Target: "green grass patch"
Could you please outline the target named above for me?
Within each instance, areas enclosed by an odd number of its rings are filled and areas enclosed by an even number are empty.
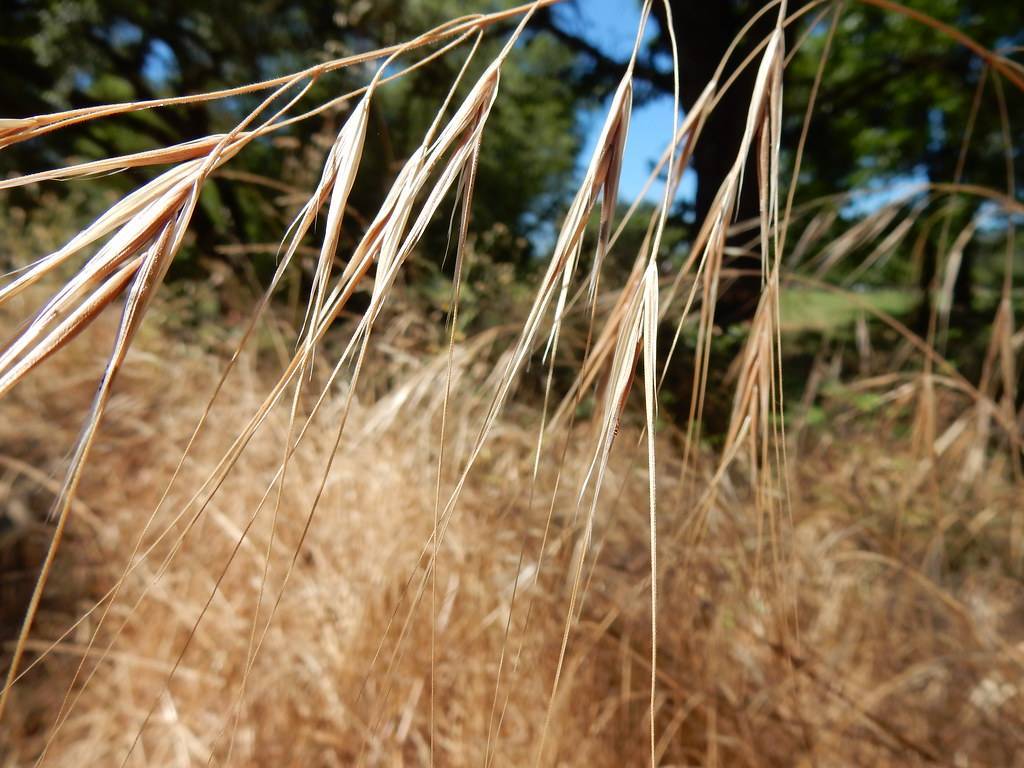
[[[860,313],[876,309],[895,316],[905,314],[913,308],[917,301],[917,291],[902,289],[881,289],[846,295],[822,289],[797,287],[784,289],[781,294],[780,305],[782,330],[787,333],[811,331],[826,332],[835,330],[853,323]]]

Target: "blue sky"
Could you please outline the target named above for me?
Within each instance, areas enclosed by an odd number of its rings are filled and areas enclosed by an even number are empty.
[[[573,3],[556,7],[555,12],[565,29],[586,39],[609,56],[625,62],[631,53],[640,18],[640,3],[635,0],[578,0]],[[655,98],[640,106],[634,106],[625,152],[619,196],[631,201],[639,194],[653,166],[672,136],[673,116],[672,97]],[[603,109],[592,111],[583,117],[585,140],[579,163],[581,172],[585,169],[600,133],[607,111]],[[692,197],[695,189],[695,180],[692,175],[685,178],[681,192],[684,197]],[[649,199],[659,199],[662,185],[654,184],[648,194]],[[653,37],[656,22],[649,20],[645,38]]]

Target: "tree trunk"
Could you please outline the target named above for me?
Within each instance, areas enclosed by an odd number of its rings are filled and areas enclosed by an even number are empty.
[[[686,108],[694,103],[715,73],[720,61],[754,9],[740,10],[745,4],[722,0],[707,3],[690,0],[672,0],[673,27],[678,45],[681,95]],[[708,118],[694,153],[693,167],[698,176],[695,209],[697,226],[708,216],[721,184],[735,162],[746,121],[758,66],[756,57],[731,86]],[[724,326],[750,319],[755,311],[760,290],[760,278],[755,274],[734,279],[719,296],[715,321]],[[756,157],[752,151],[747,157],[743,184],[737,204],[735,219],[742,221],[759,216]],[[771,33],[775,23],[775,14],[769,13],[755,23],[731,56],[723,77],[727,78],[758,42]],[[737,269],[755,271],[760,268],[760,259],[754,255],[730,260],[727,266]],[[665,13],[662,4],[654,4],[662,30],[666,29]]]

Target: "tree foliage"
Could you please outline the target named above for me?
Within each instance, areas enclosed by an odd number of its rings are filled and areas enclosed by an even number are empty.
[[[3,113],[15,117],[74,107],[199,92],[275,76],[333,58],[407,40],[424,29],[467,11],[457,0],[334,0],[144,3],[108,0],[8,0],[0,46]],[[916,20],[860,2],[846,2],[841,8],[801,168],[797,203],[842,190],[879,191],[898,182],[949,182],[956,179],[964,134],[975,113],[961,181],[1006,189],[1006,151],[996,78],[966,47]],[[624,64],[605,53],[559,9],[540,12],[503,75],[502,90],[484,144],[473,223],[475,235],[486,237],[491,257],[529,270],[531,253],[567,196],[581,141],[580,111],[601,102],[621,75]],[[197,242],[184,262],[186,275],[225,244],[249,248],[257,265],[273,263],[273,245],[294,215],[300,191],[310,188],[344,112],[334,110],[253,145],[207,188],[194,229]],[[31,171],[75,158],[84,160],[147,149],[230,129],[256,101],[238,97],[216,105],[154,109],[58,132],[0,154],[0,174]],[[469,46],[385,87],[376,101],[362,171],[352,195],[349,241],[358,235],[361,209],[374,210],[399,164],[418,143],[464,61]],[[711,4],[672,0],[684,108],[694,101],[742,25],[764,6],[753,0],[725,0]],[[742,131],[755,67],[748,67],[711,116],[692,162],[698,177],[695,199],[682,203],[677,222],[699,222],[710,206]],[[790,12],[808,10],[789,30],[788,48],[803,43],[787,69],[784,146],[790,169],[812,83],[826,44],[833,6],[790,3]],[[989,46],[1011,50],[1024,43],[1024,5],[997,0],[919,0],[913,7]],[[671,91],[669,20],[662,3],[654,3],[656,22],[637,67],[638,101]],[[322,77],[308,97],[312,104],[362,86],[374,70],[367,65]],[[973,242],[966,253],[957,295],[970,305],[971,277],[990,278]],[[1015,97],[1006,101],[1010,146],[1024,146],[1024,101]],[[739,43],[726,74],[755,47],[774,21],[769,11]],[[495,53],[501,35],[485,37],[467,76],[470,80]],[[137,170],[101,182],[120,193],[139,184],[148,172]],[[977,202],[949,209],[954,232],[979,213]],[[438,225],[426,241],[436,263],[442,263],[447,233]],[[757,215],[756,185],[748,184],[738,210],[740,218]],[[916,271],[923,287],[934,279],[936,242]],[[33,203],[31,188],[8,197],[13,204]],[[871,202],[843,211],[848,218],[869,211]],[[1013,164],[1016,189],[1024,188],[1024,169]],[[892,262],[899,271],[907,258]]]
[[[15,117],[100,104],[202,92],[268,78],[334,58],[405,41],[428,28],[465,12],[454,0],[383,1],[221,2],[140,3],[54,0],[43,2],[14,0],[0,52],[8,63],[0,74],[4,114]],[[530,255],[532,234],[564,198],[581,138],[576,117],[577,92],[567,74],[573,55],[550,38],[534,37],[513,54],[515,65],[507,68],[481,157],[474,218],[475,232],[487,235],[496,259],[522,263]],[[300,191],[315,183],[324,155],[345,117],[344,108],[308,120],[252,146],[206,189],[194,228],[199,243],[185,263],[196,266],[196,254],[208,256],[224,244],[264,246],[264,263],[296,210]],[[85,160],[145,150],[231,129],[256,103],[255,98],[234,98],[225,103],[149,110],[52,134],[43,141],[21,145],[0,155],[0,174],[32,171],[72,159]],[[375,210],[402,160],[419,143],[466,57],[469,45],[382,89],[375,103],[361,173],[351,199],[350,239],[359,236],[360,210]],[[374,71],[372,63],[322,77],[303,103],[314,104],[363,86]],[[484,39],[463,81],[471,82],[496,52],[500,39]],[[103,181],[122,193],[151,174],[139,171]],[[438,232],[426,242],[439,254],[444,251],[445,233]]]

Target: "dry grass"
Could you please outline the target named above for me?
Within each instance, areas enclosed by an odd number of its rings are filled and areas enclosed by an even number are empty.
[[[631,110],[634,51],[533,297],[514,325],[457,344],[456,324],[479,152],[513,45],[541,3],[453,21],[400,46],[337,61],[268,82],[166,104],[266,91],[267,98],[230,133],[160,150],[1,182],[7,187],[152,164],[173,165],[46,256],[27,256],[0,289],[10,343],[0,351],[4,496],[23,523],[12,537],[25,573],[6,587],[24,623],[5,638],[12,656],[0,701],[6,764],[418,764],[1011,765],[1020,763],[1024,639],[1020,493],[1021,424],[1014,403],[1020,344],[1012,310],[1013,219],[1008,220],[1006,275],[980,382],[967,381],[942,355],[956,270],[977,225],[943,236],[942,278],[927,339],[874,310],[905,341],[894,372],[855,385],[883,391],[885,406],[859,422],[837,411],[828,431],[805,429],[806,411],[839,376],[823,360],[810,378],[794,431],[783,434],[781,294],[788,281],[824,279],[838,263],[866,251],[862,272],[892,255],[931,205],[949,195],[978,195],[1018,212],[1010,171],[1007,191],[936,183],[909,211],[898,200],[827,242],[837,200],[794,208],[794,187],[780,190],[783,71],[791,55],[784,30],[812,11],[834,31],[843,7],[814,1],[789,14],[784,0],[764,5],[776,26],[744,62],[725,60],[664,151],[667,183],[624,285],[601,285],[602,267],[625,224],[612,215]],[[220,355],[188,350],[142,323],[183,240],[204,182],[258,136],[353,101],[314,190],[283,235],[279,268],[249,322]],[[336,266],[338,234],[360,161],[369,105],[387,81],[460,47],[469,49],[465,65],[353,251]],[[668,276],[658,270],[665,219],[708,115],[745,66],[757,70],[741,145],[681,269]],[[734,250],[760,257],[762,294],[742,350],[725,378],[732,405],[720,451],[702,441],[718,297]],[[434,329],[401,303],[400,276],[451,191],[455,276],[448,328]],[[694,338],[689,419],[681,434],[659,421],[659,327],[675,328],[667,357]],[[296,330],[275,323],[270,298],[324,211],[304,323]],[[0,123],[0,147],[93,119],[162,105],[124,104]],[[380,66],[366,87],[295,115],[311,84],[326,71],[365,62]],[[890,0],[865,0],[949,34],[982,58],[1003,106],[1002,81],[1024,91],[1019,65]],[[507,20],[518,24],[498,56],[470,81],[479,36]],[[755,222],[733,222],[743,184],[756,184],[762,211]],[[567,389],[553,375],[578,335],[580,365]],[[538,398],[516,396],[531,362],[541,368]],[[805,117],[797,163],[829,56],[826,44]],[[355,291],[369,291],[369,307],[354,321],[341,320]],[[584,396],[597,402],[594,418],[577,418]],[[25,304],[61,277],[35,312]],[[862,359],[871,351],[865,324],[857,337]],[[748,155],[756,158],[757,178],[743,178]]]
[[[758,569],[757,505],[742,462],[722,479],[699,544],[688,516],[664,510],[660,517],[658,755],[660,764],[1019,765],[1024,676],[1019,491],[997,463],[969,493],[953,472],[939,471],[937,486],[924,494],[905,487],[916,460],[896,443],[880,452],[874,435],[893,426],[882,413],[870,426],[805,438],[791,481],[793,523],[779,543],[786,570]],[[435,384],[426,399],[396,421],[391,400],[360,400],[305,545],[252,670],[235,720],[257,602],[262,632],[332,446],[329,429],[315,430],[293,464],[271,547],[269,510],[263,509],[225,574],[221,574],[278,466],[287,413],[272,419],[168,566],[166,541],[132,571],[80,676],[91,679],[50,745],[47,765],[120,764],[150,707],[157,705],[132,761],[140,765],[224,764],[229,747],[239,765],[425,764],[429,758],[431,603],[411,599],[424,580],[423,543],[431,533],[440,389]],[[561,444],[549,449],[530,502],[534,416],[524,409],[503,420],[471,475],[439,555],[435,648],[435,760],[442,764],[482,764],[489,747],[493,765],[524,765],[536,760],[584,519],[572,516],[574,485],[563,478],[550,533],[544,534]],[[584,573],[585,588],[553,710],[544,763],[611,766],[644,762],[650,643],[646,471],[635,428],[624,428],[611,460]],[[87,473],[30,650],[45,649],[117,582],[146,517],[171,475],[220,365],[153,335],[129,358],[97,443],[95,461],[116,471]],[[42,480],[58,472],[91,391],[100,341],[90,336],[6,401],[3,425],[5,495],[10,506],[45,511],[55,488]],[[96,619],[95,610],[19,683],[7,717],[6,765],[24,765],[39,756]],[[209,437],[197,444],[152,531],[183,532],[169,521],[260,399],[263,372],[246,357],[234,383],[232,401],[213,412]],[[474,408],[460,405],[448,415],[453,465],[471,443]],[[702,488],[715,464],[707,455],[690,490],[678,488],[678,466],[661,466],[659,490],[668,497]],[[575,480],[589,462],[583,425],[564,463]],[[445,367],[421,360],[404,374],[413,386],[443,377]],[[468,362],[452,402],[471,404],[478,374]],[[168,686],[169,673],[218,579],[221,584]],[[28,552],[47,538],[36,523],[17,533]],[[328,423],[344,408],[344,394],[333,394],[324,408]],[[941,460],[945,470],[962,462],[955,446]],[[259,601],[267,548],[271,551],[269,578]],[[676,454],[664,433],[661,455]]]

